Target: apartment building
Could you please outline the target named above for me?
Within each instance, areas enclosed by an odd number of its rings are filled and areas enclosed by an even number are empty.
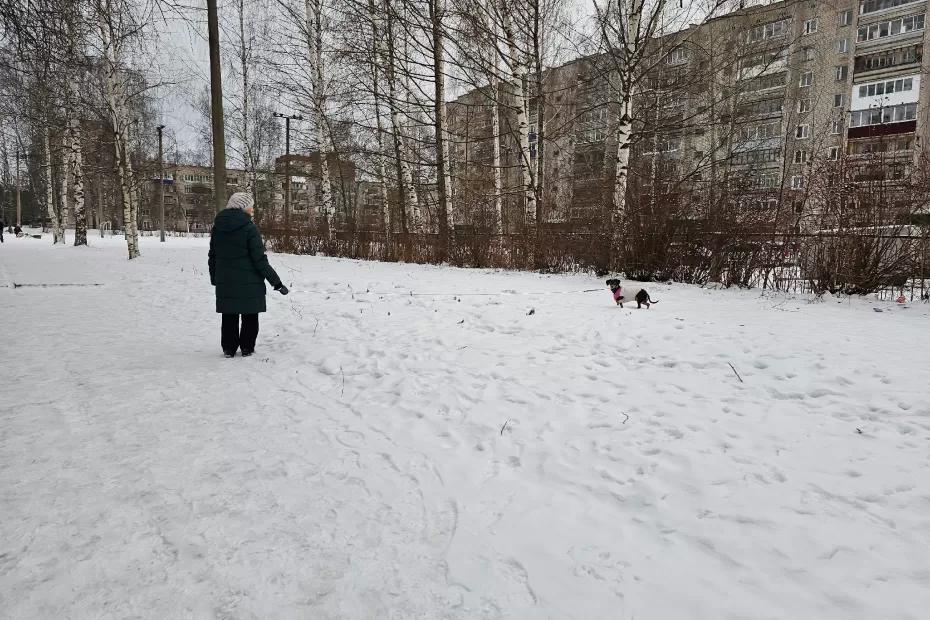
[[[205,232],[210,230],[215,214],[213,168],[204,166],[165,164],[164,193],[166,229],[180,231]],[[147,188],[146,200],[142,201],[138,215],[138,225],[141,230],[157,230],[159,226],[158,185],[160,178],[154,166],[149,166],[148,171],[152,179]],[[247,171],[228,167],[226,177],[226,191],[227,197],[238,191],[249,191]]]
[[[804,217],[815,212],[832,161],[842,170],[844,183],[899,182],[914,175],[930,123],[930,93],[923,53],[927,0],[873,0],[828,2],[788,0],[741,10],[654,40],[646,64],[652,68],[634,89],[634,137],[627,200],[634,208],[677,203],[679,216],[706,219],[724,210],[721,195],[744,210],[762,214],[749,225],[804,226]],[[594,56],[581,58],[546,72],[544,79],[545,158],[540,168],[537,141],[538,112],[530,115],[531,158],[544,179],[543,222],[603,226],[615,172],[617,108],[609,58]],[[492,164],[494,98],[507,102],[507,94],[475,90],[449,104],[456,223],[481,223],[495,199]],[[518,233],[523,223],[519,153],[514,136],[515,118],[510,105],[503,105],[500,118],[500,146],[505,230]]]
[[[271,207],[276,218],[282,218],[284,211],[286,180],[286,175],[290,174],[290,204],[292,221],[308,223],[313,226],[321,226],[321,210],[322,184],[321,159],[319,153],[282,155],[275,160],[275,173],[276,181]],[[331,153],[326,156],[331,185],[336,229],[345,229],[353,226],[356,201],[356,169],[353,162],[341,159],[335,154]]]

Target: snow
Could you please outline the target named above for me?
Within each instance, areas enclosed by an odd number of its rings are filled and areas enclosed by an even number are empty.
[[[206,266],[206,239],[142,238],[142,257],[129,263],[122,239],[91,236],[91,248],[53,247],[47,239],[11,239],[0,247],[0,305],[5,341],[0,408],[0,618],[390,618],[923,619],[930,604],[930,354],[927,337],[930,306],[838,298],[821,303],[759,292],[651,284],[652,309],[616,308],[602,279],[274,255],[270,259],[293,292],[286,298],[271,292],[254,358],[223,359]]]

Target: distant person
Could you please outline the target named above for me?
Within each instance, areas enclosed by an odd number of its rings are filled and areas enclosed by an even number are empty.
[[[259,230],[252,220],[254,206],[251,194],[238,191],[230,197],[226,208],[216,215],[212,229],[208,261],[211,284],[215,285],[216,303],[216,313],[222,313],[221,345],[226,357],[231,359],[239,348],[244,357],[253,354],[259,328],[258,313],[266,311],[266,296],[265,280],[284,296],[289,292],[268,262]]]
[[[1,219],[0,222],[0,243],[4,243],[4,236],[3,238],[4,230],[4,229],[6,225]]]
[[[13,228],[13,232],[15,236],[19,238],[23,236],[23,232],[21,227],[19,225],[15,225]]]

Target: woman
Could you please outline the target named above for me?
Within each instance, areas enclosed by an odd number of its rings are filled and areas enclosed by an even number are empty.
[[[216,312],[222,314],[221,345],[226,358],[234,357],[240,347],[243,357],[253,355],[259,329],[258,314],[266,311],[264,279],[283,295],[288,295],[288,290],[268,262],[261,237],[257,227],[252,221],[254,206],[252,197],[249,193],[237,192],[230,197],[226,208],[215,217],[211,235],[208,263],[211,282],[215,287],[216,299]],[[241,332],[239,322],[240,314],[242,318]]]

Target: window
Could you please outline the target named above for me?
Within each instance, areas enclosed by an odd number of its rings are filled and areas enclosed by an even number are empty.
[[[814,18],[816,19],[811,19],[804,22],[804,35],[816,33],[818,29],[818,19]]]
[[[900,79],[892,80],[863,85],[859,85],[859,98],[889,94],[897,92],[909,91],[913,89],[913,78],[902,78]]]
[[[866,14],[888,9],[912,3],[920,0],[865,0],[859,4],[860,14]]]
[[[812,85],[813,81],[813,71],[807,71],[802,74],[800,80],[800,87],[808,87]]]
[[[842,118],[838,119],[832,120],[831,133],[833,135],[838,135],[842,133],[844,125],[844,122]]]
[[[807,160],[807,152],[804,150],[796,150],[794,153],[794,164],[804,164]]]
[[[837,41],[837,52],[843,54],[848,53],[848,45],[849,41],[846,37]]]
[[[850,127],[854,127],[874,125],[896,122],[902,122],[916,119],[917,103],[908,103],[893,106],[883,107],[876,107],[865,110],[853,111],[850,116]]]
[[[902,138],[881,139],[877,141],[856,141],[849,144],[850,153],[855,154],[878,154],[910,151],[913,147],[914,140],[913,137],[900,137]]]
[[[741,128],[738,139],[741,141],[763,140],[781,136],[781,122],[777,120],[768,122],[745,126]]]
[[[803,50],[803,61],[811,61],[815,60],[815,56],[816,54],[814,48],[810,47],[805,47]]]
[[[776,63],[787,59],[788,51],[788,47],[781,47],[781,48],[764,52],[752,54],[744,57],[740,60],[740,68],[745,69],[759,66],[770,67]]]
[[[875,53],[856,57],[855,62],[855,72],[869,71],[919,62],[922,58],[922,45],[915,45]]]
[[[797,190],[804,189],[804,177],[799,175],[794,175],[791,179],[791,188]]]
[[[775,148],[771,149],[758,149],[739,152],[732,155],[732,162],[735,165],[743,165],[776,162],[780,156],[780,149]]]
[[[787,82],[787,71],[775,74],[759,76],[750,80],[746,81],[746,91],[748,92],[771,89],[785,86]]]
[[[808,124],[802,124],[797,126],[796,131],[796,139],[805,139],[809,137],[810,127]]]
[[[836,81],[846,81],[848,78],[848,66],[845,65],[835,66]]]
[[[812,108],[812,104],[811,99],[801,99],[798,103],[798,109],[799,113],[809,112]]]
[[[853,11],[849,9],[839,12],[839,24],[841,27],[851,25],[853,21]]]
[[[578,143],[591,143],[604,141],[607,136],[608,110],[605,106],[597,109],[584,112],[579,119],[575,136]]]
[[[756,186],[762,189],[773,189],[778,187],[780,179],[779,172],[776,170],[770,170],[766,171],[762,171],[756,178]]]
[[[834,94],[833,107],[837,108],[845,106],[845,94]]]
[[[688,60],[688,56],[687,49],[683,47],[679,47],[672,50],[668,55],[667,59],[667,63],[672,65],[685,64]]]
[[[750,116],[774,114],[779,114],[783,111],[784,100],[780,98],[775,99],[766,99],[759,101],[744,102],[739,105],[739,114],[743,116]]]
[[[834,161],[839,159],[839,147],[833,146],[834,147],[830,147],[828,156],[830,160],[834,160]]]
[[[756,26],[749,30],[747,38],[747,42],[752,43],[761,41],[767,39],[786,36],[788,32],[788,27],[790,23],[790,19],[785,19]]]
[[[919,14],[894,19],[886,21],[863,25],[858,28],[857,41],[869,41],[877,39],[923,29],[924,27],[924,14]]]

